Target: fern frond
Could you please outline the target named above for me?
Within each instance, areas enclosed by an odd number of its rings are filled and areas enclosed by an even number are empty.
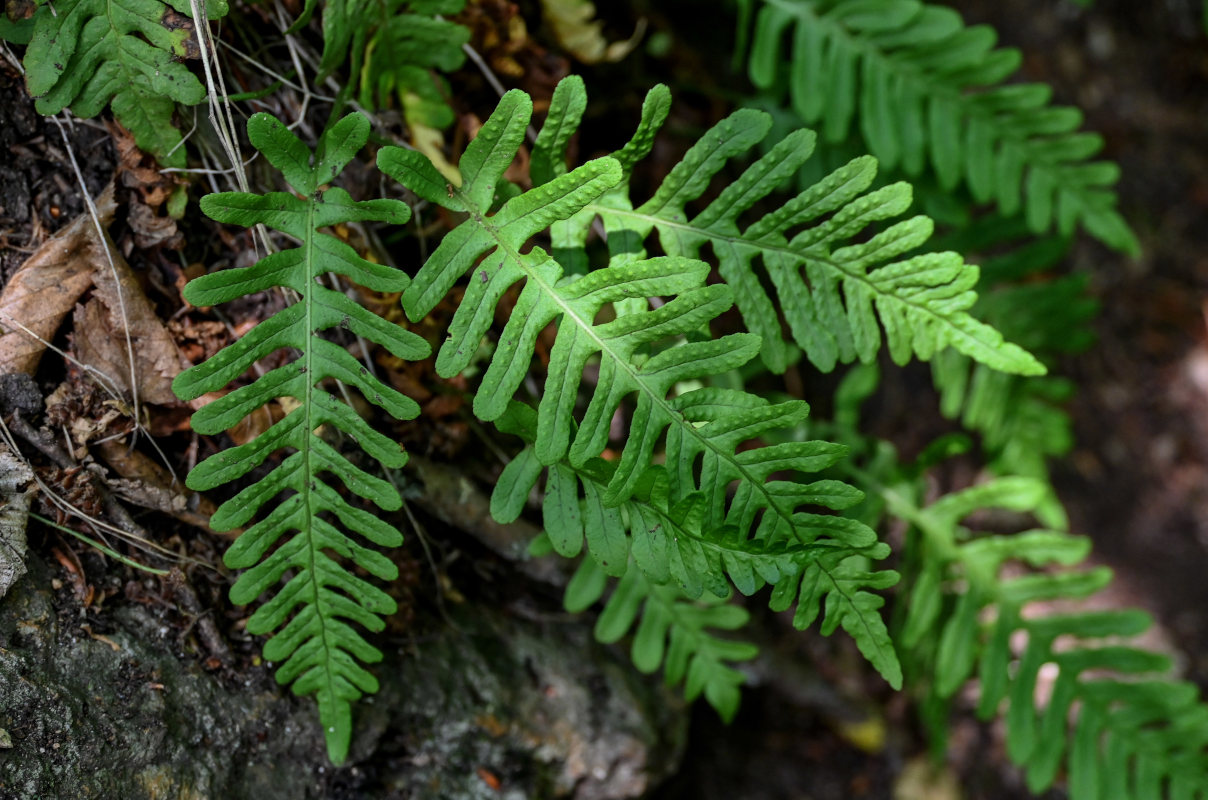
[[[377,679],[359,663],[379,662],[381,655],[349,622],[376,632],[384,627],[380,616],[396,610],[391,597],[335,560],[340,555],[382,581],[398,577],[394,563],[337,527],[332,520],[374,544],[389,547],[401,544],[401,534],[387,522],[347,501],[322,475],[334,475],[352,493],[386,510],[400,508],[401,498],[390,483],[355,466],[321,435],[324,429],[347,434],[384,467],[402,467],[407,457],[398,445],[320,387],[321,382],[337,380],[358,388],[366,400],[402,420],[416,417],[419,406],[366,371],[344,347],[320,337],[323,331],[342,327],[404,359],[426,358],[428,347],[418,336],[375,316],[342,293],[318,284],[318,277],[333,272],[375,291],[398,292],[408,287],[408,276],[393,268],[372,263],[320,228],[355,221],[406,222],[411,212],[396,200],[353,201],[342,188],[325,188],[368,140],[369,121],[359,114],[347,116],[323,135],[314,154],[276,118],[261,112],[247,122],[252,144],[280,171],[295,192],[210,194],[201,200],[202,210],[216,221],[250,227],[262,223],[300,240],[300,247],[268,255],[252,267],[215,272],[189,282],[183,295],[194,305],[215,305],[273,287],[293,288],[302,298],[268,319],[206,361],[179,375],[172,388],[185,401],[222,388],[279,348],[296,348],[301,356],[196,411],[191,426],[200,434],[219,434],[276,397],[295,397],[298,407],[250,442],[209,457],[191,472],[186,483],[195,490],[206,490],[241,478],[283,447],[294,450],[266,475],[223,504],[212,517],[211,526],[220,532],[247,524],[281,491],[293,493],[243,532],[224,556],[228,567],[246,569],[230,590],[233,602],[245,604],[274,589],[288,571],[293,577],[247,620],[249,633],[277,632],[264,648],[265,659],[281,662],[276,678],[300,695],[315,694],[331,760],[338,765],[346,757],[351,735],[351,702],[377,689]]]
[[[595,625],[595,637],[603,643],[617,642],[636,626],[631,647],[631,658],[641,672],[652,673],[662,666],[668,686],[684,682],[686,699],[692,701],[702,694],[724,720],[731,722],[739,707],[745,675],[732,665],[755,658],[759,649],[752,643],[716,636],[711,629],[733,631],[742,628],[750,618],[745,609],[714,597],[687,603],[672,587],[652,582],[641,570],[629,569],[617,582]],[[584,611],[602,597],[608,582],[607,577],[592,559],[584,559],[567,588],[564,605],[569,612]]]
[[[647,467],[634,495],[615,508],[604,504],[601,498],[617,465],[597,458],[581,466],[560,464],[550,468],[543,487],[545,532],[554,551],[569,558],[578,555],[586,538],[589,554],[602,574],[621,578],[632,562],[653,585],[673,584],[688,599],[699,600],[706,591],[717,599],[729,597],[731,585],[749,597],[768,584],[773,587],[770,605],[777,612],[798,605],[793,624],[799,629],[810,627],[824,605],[823,633],[828,635],[842,624],[875,668],[894,686],[900,685],[901,671],[889,634],[878,612],[884,600],[866,590],[894,586],[898,577],[894,571],[868,571],[869,562],[887,557],[889,546],[877,541],[869,528],[852,520],[800,512],[793,516],[799,527],[776,536],[775,524],[763,528],[753,539],[742,533],[751,526],[750,482],[739,479],[740,493],[747,495],[729,508],[710,513],[709,493],[658,464]],[[503,470],[492,497],[492,515],[501,522],[516,520],[540,479],[542,466],[528,446]],[[814,441],[746,450],[751,464],[763,464],[765,469],[822,470],[840,461],[846,449],[828,442]],[[843,507],[861,498],[850,486],[833,480],[802,484],[781,480],[767,485],[781,502]],[[535,439],[536,415],[530,407],[513,402],[497,427],[531,442]],[[744,393],[698,390],[730,396],[731,402],[740,401]],[[749,406],[770,406],[767,401],[747,395]],[[816,537],[806,542],[799,537],[803,534]]]
[[[1139,797],[1177,796],[1177,787],[1208,786],[1208,711],[1193,685],[1166,677],[1172,667],[1168,658],[1126,643],[1150,626],[1148,615],[1136,610],[1091,611],[1042,615],[1027,613],[1029,604],[1083,599],[1102,589],[1112,578],[1106,567],[1053,572],[1051,567],[1076,567],[1090,552],[1087,539],[1052,530],[1035,530],[1012,535],[976,535],[959,524],[972,513],[990,508],[1036,513],[1049,498],[1047,483],[1027,478],[1002,478],[950,495],[920,509],[901,488],[888,493],[889,511],[913,523],[911,555],[919,566],[912,574],[899,641],[911,670],[929,672],[933,702],[944,706],[976,671],[980,682],[979,714],[984,720],[997,716],[1006,701],[1007,750],[1011,759],[1025,769],[1030,790],[1040,793],[1065,770],[1073,800],[1095,800],[1104,796]],[[1037,684],[1046,663],[1057,670],[1047,702],[1039,702]],[[1026,640],[1022,653],[1013,652],[1022,635]]]
[[[71,105],[73,113],[85,118],[96,116],[109,103],[117,120],[132,132],[139,147],[155,156],[164,166],[185,167],[181,133],[171,124],[176,102],[188,105],[200,103],[206,95],[202,84],[179,59],[186,57],[185,43],[191,34],[190,3],[174,0],[167,4],[158,0],[58,0],[41,3],[33,18],[33,30],[24,59],[27,86],[40,114],[52,115]],[[227,14],[227,0],[213,0],[204,5],[211,20]],[[170,21],[173,11],[188,25]]]
[[[362,107],[373,109],[388,108],[396,96],[409,122],[440,128],[452,123],[453,114],[442,91],[443,81],[431,71],[452,72],[461,66],[465,58],[463,47],[469,40],[469,29],[439,16],[459,14],[465,3],[461,0],[325,0],[322,13],[323,47],[317,80],[321,81],[347,63],[351,82],[358,87],[356,94]]]
[[[649,472],[658,441],[666,435],[665,463],[686,465],[702,455],[712,484],[704,491],[682,466],[668,472],[662,511],[670,517],[701,513],[706,531],[733,528],[732,541],[767,547],[801,544],[821,547],[820,541],[845,552],[876,546],[875,535],[867,528],[837,517],[798,511],[805,504],[841,509],[859,497],[841,484],[798,484],[769,480],[775,471],[813,472],[820,461],[835,455],[812,443],[738,452],[738,445],[770,429],[793,424],[809,411],[801,401],[772,405],[747,394],[706,389],[682,390],[684,382],[709,378],[746,363],[760,350],[758,337],[739,333],[714,340],[700,338],[709,322],[733,304],[728,286],[704,284],[710,268],[702,262],[677,256],[621,261],[582,276],[570,276],[540,247],[524,252],[526,241],[577,214],[622,179],[623,159],[599,158],[568,172],[552,160],[545,163],[556,176],[547,183],[510,199],[491,215],[496,185],[521,144],[532,111],[529,97],[517,91],[507,93],[461,158],[462,186],[447,184],[423,154],[387,147],[379,153],[380,169],[429,201],[468,217],[444,238],[402,297],[409,318],[421,320],[464,274],[470,279],[436,363],[438,374],[451,377],[466,368],[493,320],[495,306],[509,286],[524,283],[474,399],[475,415],[490,422],[501,418],[529,369],[537,335],[552,322],[559,326],[532,435],[533,450],[505,481],[532,487],[543,465],[551,469],[547,498],[558,524],[550,537],[569,553],[583,540],[578,489],[569,470],[584,469],[607,448],[613,418],[627,396],[636,395],[627,442],[598,490],[601,506],[615,508],[638,496],[658,496],[660,477]],[[879,614],[835,583],[805,598],[817,603],[822,595],[865,623],[859,635],[884,629]],[[663,581],[668,574],[655,551],[678,556],[656,524],[635,537],[633,545],[652,549],[638,564]],[[598,376],[591,400],[579,421],[573,413],[588,360],[598,361]],[[875,663],[892,683],[897,681],[897,662],[890,649]],[[738,500],[727,508],[723,488],[730,479],[739,482]],[[702,581],[696,563],[684,567],[683,575]],[[608,305],[616,316],[608,322],[594,321]]]
[[[728,185],[699,213],[690,217],[685,206],[700,198],[727,163],[748,153],[765,138],[772,124],[769,114],[751,109],[738,110],[708,131],[674,167],[651,198],[635,208],[626,180],[633,165],[647,154],[655,132],[666,118],[670,94],[661,85],[648,94],[637,135],[613,157],[623,165],[623,177],[567,225],[555,231],[554,248],[582,247],[595,216],[603,220],[614,260],[640,259],[652,230],[669,255],[698,257],[708,245],[749,329],[763,340],[761,355],[771,370],[784,371],[794,354],[782,335],[782,316],[796,343],[817,367],[829,372],[838,362],[873,360],[884,338],[894,361],[905,364],[913,355],[926,359],[948,346],[998,370],[1027,374],[1044,373],[1041,363],[969,314],[979,271],[955,253],[929,253],[901,259],[930,238],[934,224],[923,215],[891,224],[861,245],[850,241],[873,226],[902,214],[911,204],[911,186],[900,182],[867,193],[878,167],[872,157],[857,158],[808,189],[744,226],[739,219],[773,192],[789,184],[813,150],[815,135],[806,129],[790,133]],[[555,98],[558,130],[575,129],[581,104]],[[545,145],[551,152],[540,157],[545,164],[563,160],[562,138]],[[582,82],[566,80],[557,89],[564,94],[583,94]],[[763,272],[778,291],[773,299],[760,281]]]
[[[792,105],[806,124],[821,123],[827,141],[842,141],[856,125],[870,152],[887,168],[900,166],[907,175],[918,176],[929,163],[942,186],[950,190],[963,182],[977,203],[995,202],[1004,216],[1023,212],[1033,232],[1056,230],[1068,236],[1077,224],[1110,246],[1134,255],[1140,250],[1136,238],[1116,209],[1114,189],[1120,171],[1113,162],[1091,160],[1103,149],[1102,138],[1079,130],[1083,115],[1075,108],[1050,106],[1051,89],[1044,84],[1005,84],[1018,69],[1022,56],[1013,48],[994,48],[996,34],[988,25],[966,27],[958,13],[950,8],[908,0],[764,0],[755,20],[749,73],[756,86],[767,89],[787,85]],[[782,41],[792,41],[787,59],[782,54]]]

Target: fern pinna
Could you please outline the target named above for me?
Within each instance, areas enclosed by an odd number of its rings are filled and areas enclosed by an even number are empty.
[[[900,166],[908,176],[920,175],[929,162],[941,186],[950,190],[963,183],[977,203],[995,202],[1004,216],[1023,212],[1031,229],[1039,234],[1055,228],[1067,235],[1079,224],[1109,246],[1135,255],[1140,249],[1134,235],[1116,209],[1117,165],[1107,161],[1091,161],[1104,147],[1100,135],[1078,130],[1083,116],[1076,108],[1050,106],[1051,89],[1045,84],[1003,83],[1016,72],[1023,57],[1014,48],[995,48],[996,31],[985,25],[966,27],[956,10],[915,0],[739,0],[745,18],[758,6],[750,50],[750,77],[757,87],[789,93],[793,108],[808,125],[819,121],[828,142],[844,140],[855,123],[867,148],[887,168]],[[791,41],[786,58],[781,45]]]
[[[186,41],[194,34],[189,1],[133,0],[58,0],[38,3],[31,24],[23,27],[19,39],[29,36],[24,62],[27,86],[40,114],[52,115],[69,106],[77,116],[94,117],[109,103],[117,120],[132,132],[139,147],[155,156],[164,166],[185,167],[181,132],[171,124],[176,102],[194,106],[206,97],[202,84],[181,61],[187,54]],[[226,0],[211,0],[200,4],[211,20],[224,16],[228,9]]]
[[[289,582],[247,620],[249,633],[277,632],[264,647],[265,658],[280,662],[277,681],[291,683],[296,694],[315,694],[331,760],[338,765],[346,757],[351,735],[351,703],[379,686],[373,675],[357,662],[378,662],[382,655],[349,622],[377,632],[396,605],[389,595],[336,560],[339,555],[379,579],[392,581],[398,574],[393,562],[334,525],[333,518],[358,536],[385,548],[401,544],[401,533],[379,517],[350,503],[322,475],[336,476],[348,491],[386,510],[399,509],[402,500],[392,484],[355,466],[323,437],[337,432],[350,436],[384,467],[401,468],[407,457],[398,444],[370,427],[355,411],[328,394],[320,384],[336,380],[358,389],[366,400],[402,420],[416,417],[419,406],[369,373],[344,347],[320,336],[326,329],[343,328],[403,359],[424,359],[430,350],[420,337],[375,316],[342,293],[320,285],[318,278],[331,272],[375,291],[400,292],[410,283],[402,271],[362,259],[351,247],[319,229],[341,223],[372,221],[400,224],[409,220],[410,210],[398,200],[353,201],[343,188],[326,188],[367,141],[370,123],[360,114],[346,116],[321,137],[314,154],[279,120],[261,112],[247,122],[250,140],[297,193],[215,193],[202,198],[201,209],[216,221],[250,227],[261,223],[299,240],[299,247],[268,255],[252,267],[220,271],[195,279],[185,287],[185,298],[197,306],[215,305],[274,287],[293,289],[300,298],[206,361],[180,374],[173,388],[184,401],[221,389],[279,348],[297,349],[300,356],[196,411],[192,429],[201,434],[219,434],[274,398],[293,397],[298,406],[252,441],[211,456],[189,473],[188,486],[202,491],[238,479],[283,448],[293,449],[270,472],[223,504],[210,521],[215,530],[229,530],[250,522],[279,492],[293,493],[241,533],[224,558],[230,568],[246,568],[230,591],[234,603],[250,603],[290,573]]]
[[[815,133],[805,129],[790,133],[728,185],[699,213],[691,217],[684,208],[701,197],[727,163],[745,156],[767,136],[772,124],[769,114],[749,108],[737,111],[706,132],[664,180],[654,195],[636,208],[630,196],[628,177],[634,164],[648,154],[655,134],[668,115],[670,95],[662,85],[648,93],[637,133],[615,157],[622,166],[621,179],[569,222],[555,229],[554,248],[581,249],[596,216],[602,220],[615,259],[641,258],[652,230],[666,253],[698,257],[708,246],[748,328],[762,339],[760,354],[771,370],[784,371],[796,355],[782,334],[782,317],[796,344],[817,367],[828,372],[839,362],[874,359],[884,337],[893,360],[904,364],[913,356],[927,359],[948,346],[994,368],[1021,374],[1043,374],[1044,366],[967,312],[976,299],[977,269],[952,252],[933,252],[896,259],[923,246],[935,226],[925,215],[894,222],[861,244],[851,244],[854,237],[902,214],[911,205],[912,191],[907,183],[895,183],[867,193],[878,169],[875,158],[859,157],[741,228],[740,217],[790,182],[814,150]],[[558,130],[575,130],[585,105],[581,81],[566,80],[556,92],[550,115]],[[560,163],[568,137],[552,137],[541,163]],[[764,277],[776,290],[774,297],[765,287]]]

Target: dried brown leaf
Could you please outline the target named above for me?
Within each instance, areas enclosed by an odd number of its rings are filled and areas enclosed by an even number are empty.
[[[82,362],[107,372],[124,391],[130,391],[129,360],[126,338],[127,329],[134,354],[137,386],[140,399],[154,404],[171,405],[177,402],[171,388],[171,381],[183,369],[182,360],[171,336],[127,263],[111,246],[112,263],[98,264],[93,279],[96,289],[83,314],[77,311],[74,342],[79,353],[88,352],[98,363],[80,356]]]
[[[0,349],[0,373],[34,373],[45,348],[44,342],[52,339],[64,318],[92,283],[96,262],[105,260],[94,222],[87,213],[77,218],[39,248],[18,270],[0,293]],[[116,207],[111,185],[96,201],[100,221],[103,227],[111,221]]]
[[[163,466],[140,451],[132,449],[122,440],[112,439],[94,444],[97,452],[120,477],[107,482],[112,491],[131,503],[168,514],[187,524],[213,532],[209,527],[209,520],[216,508],[214,504],[202,495],[186,489],[180,480],[174,481],[171,475]]]
[[[645,20],[640,20],[635,32],[629,40],[611,43],[606,40],[603,30],[603,22],[596,19],[596,7],[590,0],[541,0],[545,16],[560,43],[581,62],[591,64],[620,61],[636,47],[645,31]]]
[[[129,204],[128,223],[135,236],[134,243],[140,249],[148,249],[156,246],[163,245],[170,249],[178,249],[182,242],[175,220],[167,216],[158,216],[150,206],[132,199]]]

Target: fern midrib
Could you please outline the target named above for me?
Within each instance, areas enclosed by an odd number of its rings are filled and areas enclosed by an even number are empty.
[[[849,47],[880,62],[881,67],[905,79],[911,79],[924,90],[919,93],[924,101],[928,95],[937,95],[957,102],[966,116],[978,118],[993,125],[999,142],[1008,142],[1024,150],[1028,158],[1026,166],[1033,168],[1040,166],[1047,167],[1055,174],[1062,162],[1051,159],[1029,147],[1030,139],[1005,132],[995,123],[997,119],[995,113],[989,113],[965,102],[970,95],[963,91],[953,90],[944,84],[931,81],[925,73],[904,62],[895,61],[885,52],[866,40],[854,37],[842,23],[821,17],[814,13],[812,6],[806,3],[791,3],[784,0],[763,0],[767,4],[776,6],[794,15],[808,16],[818,24],[837,32],[835,38],[842,38]],[[1053,174],[1055,189],[1060,192],[1068,191]],[[1088,187],[1077,186],[1073,193],[1082,205],[1081,190]],[[961,170],[964,179],[964,165]]]
[[[792,530],[796,530],[791,513],[784,511],[764,483],[760,480],[730,453],[715,446],[712,441],[702,436],[696,427],[688,423],[666,398],[651,390],[631,363],[617,354],[610,345],[598,336],[590,320],[584,320],[574,309],[559,296],[554,286],[545,281],[535,271],[530,270],[519,251],[509,245],[499,233],[499,229],[488,221],[485,216],[471,205],[468,198],[462,195],[463,204],[470,209],[470,217],[491,235],[498,245],[523,271],[527,280],[535,283],[561,310],[563,317],[571,319],[595,344],[599,352],[607,355],[671,420],[675,421],[698,442],[738,470],[745,482],[755,487],[767,500],[768,505]],[[459,188],[456,193],[462,194]]]
[[[814,261],[848,278],[864,284],[872,294],[879,298],[885,298],[909,307],[916,313],[923,314],[947,329],[955,327],[950,320],[936,313],[928,307],[893,293],[888,293],[878,288],[868,275],[847,270],[841,263],[827,257],[810,252],[803,254],[787,246],[760,240],[747,239],[740,234],[736,236],[720,234],[707,229],[653,215],[591,203],[586,206],[588,210],[603,217],[610,215],[626,217],[656,226],[668,227],[697,234],[715,242],[756,248],[766,252],[782,254],[790,258],[798,265],[806,261]],[[992,350],[1002,345],[998,342],[987,341],[960,328],[960,334],[979,343]]]
[[[338,699],[331,664],[335,663],[327,624],[327,614],[324,606],[317,564],[318,548],[314,537],[313,522],[316,513],[312,505],[312,490],[311,441],[317,426],[312,413],[316,383],[313,360],[313,348],[307,345],[301,354],[306,377],[303,402],[304,410],[304,426],[302,438],[303,506],[305,511],[304,534],[306,536],[312,604],[315,606],[323,652],[323,671],[329,697],[333,702]],[[315,238],[318,234],[315,225],[316,193],[309,200],[303,263],[307,271],[301,299],[304,304],[304,334],[308,339],[313,336],[314,327],[312,321],[316,281],[313,274]]]

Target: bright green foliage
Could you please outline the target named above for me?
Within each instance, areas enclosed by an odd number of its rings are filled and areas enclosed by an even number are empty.
[[[320,476],[326,472],[340,479],[349,491],[387,510],[400,508],[401,499],[391,484],[353,464],[324,437],[338,431],[354,438],[366,452],[385,467],[400,468],[407,459],[402,449],[321,388],[319,383],[335,379],[358,389],[366,399],[401,420],[415,417],[417,404],[372,376],[344,347],[319,336],[326,329],[343,328],[405,360],[425,358],[430,350],[421,338],[368,312],[344,294],[319,285],[317,278],[333,272],[375,291],[398,292],[408,287],[408,277],[397,269],[368,262],[346,244],[318,229],[342,223],[372,221],[402,224],[411,216],[405,204],[394,200],[353,201],[345,190],[327,187],[366,142],[370,125],[362,115],[349,115],[323,135],[314,154],[277,119],[262,112],[248,120],[249,139],[297,192],[210,194],[200,202],[203,212],[221,222],[246,226],[264,224],[298,239],[300,247],[268,255],[253,267],[216,272],[188,283],[184,295],[194,305],[214,305],[275,287],[286,287],[300,294],[300,300],[266,320],[213,357],[179,375],[173,388],[184,401],[221,389],[278,348],[295,348],[301,356],[198,410],[191,419],[195,432],[217,435],[276,397],[294,397],[299,405],[254,440],[212,456],[195,468],[186,481],[192,489],[205,490],[239,479],[283,447],[294,450],[268,473],[221,506],[210,521],[217,531],[244,526],[281,491],[293,493],[242,533],[224,558],[231,568],[247,568],[230,591],[234,603],[249,603],[274,588],[288,571],[293,574],[284,587],[247,620],[249,633],[277,632],[264,649],[266,659],[282,662],[276,678],[299,694],[316,694],[332,762],[342,763],[351,737],[351,703],[379,685],[359,662],[376,663],[382,656],[349,622],[377,631],[396,606],[390,596],[334,559],[338,554],[382,581],[397,578],[396,565],[338,528],[331,519],[374,544],[389,547],[402,543],[399,532],[379,517],[350,503]]]
[[[447,86],[430,71],[451,72],[461,67],[465,57],[462,47],[469,39],[468,28],[435,16],[458,14],[464,5],[463,0],[325,0],[322,13],[323,48],[318,77],[320,81],[347,63],[358,100],[363,107],[373,109],[388,108],[397,95],[408,120],[433,127],[445,127],[453,121],[453,114],[446,101]],[[307,16],[314,1],[307,5]]]
[[[772,124],[769,114],[747,108],[734,113],[709,130],[675,166],[652,197],[635,209],[627,182],[633,164],[645,156],[669,110],[669,93],[662,85],[648,93],[638,131],[626,147],[613,155],[622,168],[622,178],[571,222],[555,230],[555,252],[582,246],[595,216],[603,220],[614,261],[642,258],[652,229],[664,251],[673,256],[700,256],[708,246],[748,328],[762,339],[761,357],[772,370],[783,371],[793,359],[792,347],[781,337],[782,317],[788,323],[796,343],[816,366],[829,372],[837,362],[872,361],[881,345],[881,327],[893,360],[904,364],[913,356],[927,359],[948,346],[996,369],[1025,374],[1041,374],[1045,368],[1030,355],[969,314],[979,273],[956,253],[928,253],[898,259],[925,244],[934,224],[922,215],[887,225],[864,243],[852,244],[851,239],[906,211],[913,197],[909,184],[897,183],[867,193],[877,169],[875,158],[860,157],[743,226],[739,218],[774,191],[789,184],[813,150],[814,133],[801,129],[788,135],[725,187],[702,211],[690,218],[684,207],[702,196],[726,163],[745,155],[764,139]],[[549,119],[559,132],[575,130],[584,104],[582,82],[568,79],[558,86]],[[564,159],[565,134],[537,144],[543,164],[558,164]],[[778,290],[774,299],[763,286],[763,275]]]
[[[799,483],[772,479],[773,473],[818,471],[838,458],[842,451],[825,443],[805,442],[742,450],[737,447],[767,431],[797,424],[808,411],[803,401],[772,404],[744,392],[682,388],[685,382],[709,378],[745,364],[759,352],[759,338],[746,333],[707,339],[707,324],[733,304],[727,285],[705,285],[708,266],[681,256],[620,260],[585,275],[564,276],[562,266],[538,246],[524,252],[528,239],[581,212],[622,179],[622,159],[600,158],[568,172],[546,161],[556,178],[509,200],[491,215],[496,186],[521,145],[531,112],[531,100],[518,90],[508,93],[461,158],[462,186],[447,185],[424,155],[398,148],[383,148],[378,166],[423,198],[468,217],[439,244],[402,297],[409,318],[422,319],[464,274],[470,279],[437,361],[437,373],[451,377],[466,368],[494,319],[494,307],[510,285],[524,284],[477,391],[473,411],[484,420],[499,420],[530,369],[537,335],[553,321],[559,327],[531,437],[533,448],[512,462],[497,491],[496,513],[513,519],[544,466],[549,468],[545,513],[551,541],[562,553],[577,553],[585,534],[593,554],[615,574],[627,563],[620,542],[593,543],[607,522],[627,516],[634,561],[653,582],[675,581],[693,597],[705,588],[724,593],[718,577],[724,571],[739,588],[750,591],[775,580],[785,606],[799,590],[804,625],[826,604],[826,628],[845,627],[891,683],[898,682],[898,666],[873,598],[858,587],[882,588],[897,579],[892,573],[852,570],[841,563],[853,554],[880,559],[888,553],[867,527],[838,517],[799,510],[803,505],[842,509],[860,497],[838,481]],[[632,394],[637,396],[626,443],[616,463],[601,463],[615,413]],[[798,551],[792,571],[755,574],[751,559]],[[585,413],[576,421],[575,404],[588,362],[598,363],[598,379]],[[685,524],[693,532],[679,542],[661,521]],[[541,137],[569,133],[552,118]],[[728,500],[725,487],[736,481],[738,494]],[[659,462],[681,466],[666,470],[650,466]],[[665,433],[665,454],[654,449]],[[609,309],[611,321],[596,322]],[[731,550],[729,563],[718,548]]]
[[[894,640],[901,650],[909,682],[927,693],[923,706],[936,749],[942,753],[948,731],[948,704],[971,676],[979,677],[979,716],[986,720],[1005,713],[1008,756],[1025,769],[1030,790],[1041,793],[1065,772],[1072,800],[1192,796],[1208,784],[1208,707],[1199,702],[1195,686],[1166,677],[1172,667],[1167,657],[1125,643],[1149,627],[1149,616],[1136,610],[1080,611],[1038,614],[1034,603],[1068,604],[1091,596],[1111,580],[1107,568],[1077,569],[1089,553],[1089,541],[1055,530],[1033,530],[1011,535],[982,534],[962,526],[963,519],[987,509],[1038,513],[1049,500],[1048,484],[1025,477],[999,478],[922,505],[923,483],[892,463],[882,462],[881,474],[863,473],[854,482],[879,496],[888,515],[908,521],[905,591]],[[1037,690],[1045,664],[1057,673],[1045,700]]]
[[[193,34],[190,3],[174,0],[167,5],[159,0],[58,0],[41,4],[33,17],[33,30],[24,59],[28,89],[40,114],[52,115],[69,106],[77,116],[94,117],[109,103],[117,120],[132,132],[139,147],[155,156],[164,166],[185,167],[181,133],[171,124],[176,102],[192,106],[202,101],[206,94],[200,82],[179,59],[186,57],[185,41]],[[210,0],[205,6],[211,20],[227,14],[227,0]]]
[[[772,523],[751,539],[741,533],[750,525],[752,483],[740,481],[740,495],[728,509],[709,510],[727,481],[717,478],[720,459],[707,457],[703,491],[687,476],[654,464],[646,468],[633,496],[616,507],[601,500],[617,465],[595,457],[580,467],[562,463],[550,468],[543,486],[545,531],[550,547],[562,556],[576,557],[586,542],[593,566],[583,566],[567,591],[567,608],[582,609],[600,597],[607,576],[622,577],[629,592],[658,592],[658,603],[666,607],[670,592],[707,603],[700,613],[730,620],[732,612],[715,608],[716,602],[729,596],[732,586],[748,597],[767,585],[774,586],[770,605],[778,611],[798,603],[793,625],[803,630],[811,625],[824,607],[822,630],[828,635],[842,624],[876,668],[896,687],[902,676],[890,637],[877,612],[884,599],[866,590],[891,587],[898,579],[893,571],[868,572],[866,564],[889,553],[868,527],[843,518],[798,512],[792,517],[798,528],[778,536]],[[747,450],[746,466],[759,473],[789,468],[801,472],[822,470],[842,460],[846,449],[828,442],[812,441]],[[492,497],[492,515],[502,523],[518,518],[543,469],[531,446],[525,448],[504,469]],[[715,410],[731,405],[758,410],[746,432],[752,435],[801,420],[805,410],[800,402],[774,405],[744,392],[702,389],[682,396],[707,402]],[[705,652],[693,668],[708,700],[728,719],[737,708],[739,674],[714,655]],[[832,480],[803,484],[782,480],[766,484],[777,501],[843,507],[862,498],[849,485]],[[659,630],[667,630],[684,658],[696,653],[695,645],[715,651],[719,646],[697,629],[702,621],[678,602],[676,614],[660,615]],[[536,439],[536,415],[530,407],[513,402],[497,426],[530,442]],[[724,437],[700,411],[707,406],[700,402],[684,414],[716,442]],[[669,684],[678,681],[683,674],[670,660],[665,673]],[[649,653],[638,665],[650,672],[661,662]],[[686,691],[690,699],[698,693],[690,679]],[[637,613],[638,601],[632,599],[630,617]]]
[[[1114,186],[1120,170],[1111,162],[1090,160],[1103,148],[1098,134],[1078,131],[1083,115],[1075,108],[1050,106],[1051,89],[1043,84],[1003,83],[1016,73],[1022,57],[1016,49],[994,47],[997,34],[987,25],[966,27],[956,10],[913,0],[761,0],[750,50],[750,76],[757,87],[787,89],[794,109],[807,124],[820,123],[827,141],[842,141],[856,125],[870,152],[887,168],[901,167],[907,175],[918,176],[929,164],[943,187],[950,189],[964,183],[977,203],[996,202],[999,212],[1008,216],[1023,211],[1031,229],[1039,234],[1055,228],[1066,236],[1079,224],[1111,247],[1136,255],[1139,244],[1116,209]],[[742,0],[748,17],[755,0]],[[782,41],[792,41],[787,56],[782,55]]]

